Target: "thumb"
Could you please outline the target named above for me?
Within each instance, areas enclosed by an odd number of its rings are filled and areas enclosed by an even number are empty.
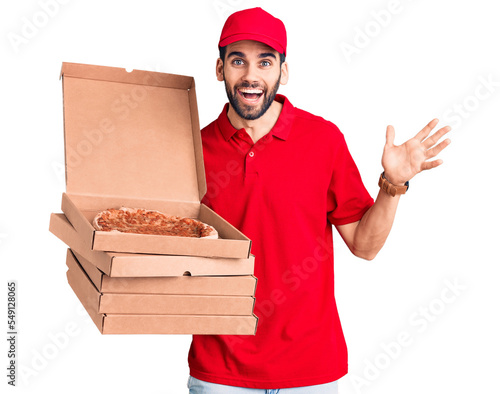
[[[386,145],[390,147],[394,146],[395,131],[393,126],[392,125],[388,125],[387,127],[386,134]]]

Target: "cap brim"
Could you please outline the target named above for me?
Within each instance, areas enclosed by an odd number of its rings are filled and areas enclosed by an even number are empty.
[[[251,40],[260,42],[265,44],[269,46],[278,52],[282,54],[286,55],[284,48],[275,40],[267,36],[258,34],[252,34],[247,33],[243,34],[235,34],[227,37],[219,42],[219,48],[223,47],[235,42],[245,40]]]

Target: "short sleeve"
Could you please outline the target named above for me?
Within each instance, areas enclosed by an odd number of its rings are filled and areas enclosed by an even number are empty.
[[[366,189],[363,183],[358,169],[349,151],[343,135],[339,130],[334,142],[334,153],[332,159],[332,175],[328,191],[327,210],[327,217],[330,223],[336,226],[352,223],[361,219],[366,211],[373,205],[374,201]]]

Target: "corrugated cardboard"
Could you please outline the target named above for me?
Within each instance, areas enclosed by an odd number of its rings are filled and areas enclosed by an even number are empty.
[[[125,69],[64,63],[61,74],[63,79],[66,172],[67,193],[63,194],[62,209],[76,230],[94,250],[120,252],[238,258],[248,258],[250,253],[250,240],[235,228],[200,202],[206,191],[206,186],[194,82],[192,77],[135,70],[129,73]],[[166,214],[195,218],[213,226],[218,231],[220,239],[191,238],[95,231],[90,221],[99,211],[120,206],[158,210]]]
[[[244,276],[211,276],[203,277],[189,276],[167,277],[123,278],[113,278],[106,275],[82,256],[76,252],[68,249],[68,254],[73,253],[75,258],[89,277],[99,292],[104,293],[127,293],[152,294],[193,295],[221,295],[244,296],[254,296],[256,288],[257,279],[253,276],[248,275]],[[67,261],[72,261],[68,255]]]
[[[68,261],[69,269],[67,273],[68,282],[98,328],[102,334],[201,334],[224,335],[255,335],[257,320],[255,315],[230,316],[196,315],[187,315],[123,314],[116,314],[100,313],[99,311],[102,294],[97,290],[76,260]]]
[[[123,314],[182,314],[205,315],[251,315],[253,311],[254,299],[252,296],[216,296],[194,295],[150,294],[106,293],[100,292],[99,303],[97,310],[100,313]],[[68,251],[67,258],[67,263],[70,274],[75,273],[79,273],[90,279],[88,275],[72,253]]]
[[[111,253],[91,250],[88,241],[79,235],[66,218],[64,214],[56,214],[51,214],[49,230],[73,250],[98,268],[109,277],[146,277],[179,276],[187,275],[198,276],[252,275],[254,271],[254,255],[247,259],[213,258],[186,256],[153,255],[143,254]]]
[[[99,293],[88,279],[68,272],[68,282],[93,321],[102,334],[184,334],[233,335],[255,335],[257,324],[257,319],[256,315],[248,316],[219,316],[197,315],[160,315],[102,314],[97,311]]]

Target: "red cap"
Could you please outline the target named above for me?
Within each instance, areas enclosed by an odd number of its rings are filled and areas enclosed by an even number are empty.
[[[261,8],[257,7],[236,12],[229,16],[225,23],[221,33],[219,44],[219,48],[226,46],[234,42],[242,40],[252,40],[264,43],[286,56],[286,48],[287,42],[285,26],[281,20],[276,18]]]

